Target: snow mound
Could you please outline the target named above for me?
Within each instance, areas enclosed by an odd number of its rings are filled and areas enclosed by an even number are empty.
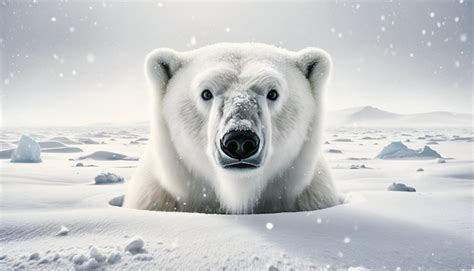
[[[10,149],[6,150],[0,151],[0,159],[10,159],[12,157],[12,153],[13,153],[15,149]]]
[[[67,137],[53,137],[55,138],[51,138],[50,141],[58,141],[67,145],[78,145],[83,144],[80,142],[72,140]]]
[[[426,145],[423,149],[416,150],[410,149],[400,141],[395,142],[391,142],[388,146],[384,147],[382,151],[375,158],[382,159],[430,159],[441,158],[442,156],[438,153]]]
[[[30,137],[25,135],[22,135],[17,147],[12,153],[11,158],[11,162],[26,163],[35,163],[42,162],[41,157],[41,149],[37,142]]]
[[[122,154],[112,152],[104,151],[97,151],[93,153],[85,156],[79,157],[78,160],[90,159],[95,160],[138,160],[138,158],[130,157],[127,156]]]
[[[341,139],[337,139],[331,140],[334,142],[353,142],[353,140],[348,138],[339,138]]]
[[[95,184],[105,184],[122,183],[124,182],[124,178],[120,176],[113,173],[101,173],[95,177]]]
[[[144,242],[142,238],[138,236],[136,236],[128,240],[125,246],[125,251],[127,251],[133,254],[136,254],[145,252],[143,248],[144,246]]]
[[[16,148],[16,145],[13,144],[9,142],[2,142],[4,141],[0,142],[0,150],[8,150]]]
[[[416,189],[412,187],[410,187],[402,183],[397,183],[393,182],[388,188],[389,191],[394,191],[411,192],[416,192]]]
[[[41,149],[54,148],[58,148],[65,147],[67,146],[63,143],[58,141],[44,141],[42,142],[38,142],[39,145]]]
[[[83,144],[100,144],[100,143],[96,141],[89,138],[78,138],[77,141]]]
[[[58,148],[54,148],[42,149],[42,152],[51,153],[73,153],[82,152],[84,151],[80,148],[76,147],[62,147]]]

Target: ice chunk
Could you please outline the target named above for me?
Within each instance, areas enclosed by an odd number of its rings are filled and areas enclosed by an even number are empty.
[[[101,173],[95,177],[95,183],[98,184],[107,184],[116,183],[120,183],[124,182],[124,178],[120,176],[113,173]]]
[[[60,228],[60,229],[56,235],[59,236],[64,236],[68,234],[69,233],[69,229],[63,225]]]
[[[417,150],[410,149],[401,142],[397,141],[398,142],[391,142],[388,146],[384,147],[382,151],[378,154],[376,158],[383,159],[431,159],[440,158],[441,155],[426,145],[423,149]]]
[[[144,244],[144,242],[142,238],[138,236],[135,236],[127,241],[127,243],[125,247],[125,251],[127,251],[133,254],[141,253],[145,251],[143,250]]]
[[[393,182],[388,188],[389,191],[395,191],[412,192],[416,192],[416,189],[412,187],[410,187],[402,183],[397,183]]]
[[[31,137],[24,135],[22,135],[17,147],[12,153],[11,160],[11,162],[17,162],[34,163],[41,162],[41,151],[40,147],[37,142],[34,141]]]

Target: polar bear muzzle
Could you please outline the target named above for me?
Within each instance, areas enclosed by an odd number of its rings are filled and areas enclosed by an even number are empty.
[[[256,154],[259,148],[260,139],[256,134],[251,131],[231,131],[226,133],[222,139],[220,145],[221,149],[225,154],[231,158],[239,160],[241,162],[255,154]],[[247,164],[243,164],[253,166],[252,164]]]

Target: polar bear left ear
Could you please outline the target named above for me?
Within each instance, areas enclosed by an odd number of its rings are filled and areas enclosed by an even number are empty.
[[[182,62],[178,52],[174,50],[166,48],[159,48],[161,49],[156,49],[147,55],[145,62],[145,72],[149,81],[157,88],[160,88],[163,92],[166,90],[166,86],[168,82],[175,74],[181,66]]]
[[[323,50],[318,48],[305,48],[297,53],[297,65],[301,70],[306,78],[310,81],[313,90],[318,90],[322,88],[325,84],[328,79],[331,72],[332,63],[331,58],[329,54]]]

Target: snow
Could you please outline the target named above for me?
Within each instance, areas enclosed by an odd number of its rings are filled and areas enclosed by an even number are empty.
[[[37,142],[30,137],[26,135],[22,135],[17,147],[11,154],[11,162],[22,163],[36,163],[41,162],[41,151],[40,147]]]
[[[134,160],[94,160],[95,167],[74,167],[78,161],[70,161],[71,153],[41,153],[41,164],[11,163],[7,160],[0,160],[0,187],[2,191],[0,210],[2,216],[0,226],[0,270],[20,269],[31,270],[86,270],[92,268],[99,270],[150,270],[164,269],[179,270],[236,269],[259,270],[273,269],[286,270],[336,269],[349,270],[394,270],[398,267],[402,270],[438,270],[472,268],[472,185],[474,161],[472,155],[472,129],[440,128],[436,129],[364,128],[334,129],[326,132],[323,141],[334,139],[332,135],[353,140],[350,142],[331,142],[331,148],[344,150],[343,154],[324,154],[331,168],[331,173],[345,199],[344,204],[331,208],[307,212],[249,215],[221,215],[190,213],[156,212],[120,208],[126,187],[125,182],[114,185],[90,185],[95,176],[104,172],[112,172],[129,180],[138,162]],[[440,164],[435,160],[394,160],[374,159],[382,146],[411,137],[410,148],[424,146],[428,140],[427,135],[437,139],[444,138],[435,149],[449,158],[448,163]],[[128,154],[140,158],[146,144],[128,144],[131,139],[117,137],[115,142],[107,140],[107,144],[84,144],[80,146],[87,153],[103,152]],[[48,138],[63,136],[70,138],[81,138],[82,131],[48,131],[42,134]],[[416,188],[417,192],[406,193],[387,191],[387,187],[396,182],[402,182]],[[356,160],[364,163],[370,170],[350,170]],[[4,142],[14,142],[20,133],[13,133]],[[66,235],[59,235],[63,226],[68,230]],[[134,139],[146,136],[147,132],[140,132]],[[98,134],[103,128],[87,131]],[[371,141],[361,139],[365,137],[378,138]],[[117,131],[107,131],[111,135],[118,135]],[[127,247],[140,253],[133,254]],[[372,145],[375,140],[381,145]]]
[[[124,178],[113,173],[101,173],[94,178],[95,182],[95,184],[107,184],[120,183],[124,182]]]
[[[388,188],[389,191],[395,191],[412,192],[416,192],[416,189],[412,187],[410,187],[402,183],[397,183],[393,182]]]
[[[396,141],[391,143],[385,147],[383,149],[377,156],[377,158],[382,159],[431,159],[440,158],[441,155],[429,147],[425,145],[423,149],[416,150],[410,149],[400,141]]]

